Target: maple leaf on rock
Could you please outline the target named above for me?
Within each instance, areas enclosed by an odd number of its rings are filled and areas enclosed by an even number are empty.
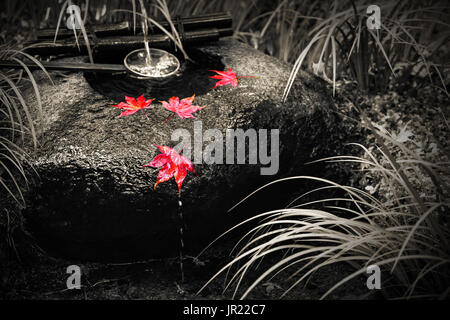
[[[189,159],[184,156],[180,154],[174,149],[167,146],[163,146],[155,145],[161,153],[156,156],[152,161],[143,167],[152,167],[157,168],[161,167],[159,172],[157,178],[154,188],[156,188],[159,183],[167,181],[174,177],[179,189],[179,193],[181,193],[181,186],[186,176],[188,171],[192,172],[196,174],[194,167],[192,163]]]
[[[237,76],[237,74],[230,68],[228,68],[228,71],[208,70],[219,74],[212,76],[209,77],[211,78],[219,80],[212,89],[213,89],[220,86],[224,86],[230,84],[235,88],[238,86],[238,78],[250,78],[248,77],[256,78],[256,76]]]
[[[193,113],[206,107],[207,106],[201,106],[203,107],[192,105],[195,97],[195,93],[192,97],[185,98],[180,101],[178,97],[173,97],[169,99],[169,102],[161,101],[163,107],[177,115],[181,118],[197,118],[191,113]],[[166,121],[172,117],[172,114]]]
[[[146,100],[143,94],[136,99],[132,97],[125,96],[125,98],[126,102],[121,102],[118,104],[112,106],[119,109],[124,110],[119,116],[120,117],[124,116],[128,116],[140,110],[142,110],[147,117],[148,118],[147,114],[145,114],[144,109],[146,109],[153,108],[149,105],[154,101],[154,99],[150,99]]]

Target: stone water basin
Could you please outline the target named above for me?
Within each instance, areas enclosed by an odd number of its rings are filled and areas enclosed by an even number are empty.
[[[339,123],[333,111],[334,103],[324,81],[308,73],[301,71],[287,102],[280,101],[292,67],[230,38],[196,48],[205,57],[211,57],[211,68],[230,67],[240,75],[253,75],[259,78],[240,79],[238,88],[228,86],[210,90],[216,81],[208,78],[212,73],[202,68],[202,81],[197,84],[187,72],[171,84],[156,86],[128,87],[116,81],[109,87],[110,79],[74,73],[55,79],[55,85],[42,81],[41,94],[46,121],[40,134],[40,145],[37,152],[33,153],[32,162],[39,175],[28,194],[28,208],[25,212],[30,230],[41,246],[53,255],[95,261],[121,261],[149,257],[173,255],[179,248],[178,191],[173,179],[153,189],[158,170],[141,166],[151,161],[158,152],[153,144],[173,146],[179,143],[171,141],[171,135],[177,129],[184,128],[193,135],[195,119],[181,119],[176,116],[165,122],[170,113],[157,102],[173,95],[181,98],[196,94],[195,104],[208,106],[195,114],[201,122],[202,130],[217,129],[225,134],[227,129],[279,129],[279,169],[276,175],[261,175],[261,164],[194,164],[198,175],[189,174],[183,184],[181,195],[185,228],[185,246],[187,251],[201,249],[228,227],[245,218],[275,206],[287,195],[286,190],[275,188],[236,212],[226,213],[230,207],[258,187],[273,180],[295,174],[311,174],[322,167],[304,166],[306,162],[335,153],[337,142],[332,138],[339,130]],[[154,109],[147,110],[148,118],[141,112],[125,117],[118,118],[120,111],[110,106],[123,100],[124,94],[136,96],[144,91],[147,98],[155,98]],[[37,103],[31,92],[26,98],[30,105]]]

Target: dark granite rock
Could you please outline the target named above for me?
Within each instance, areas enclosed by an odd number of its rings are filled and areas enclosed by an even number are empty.
[[[170,113],[157,103],[153,110],[148,110],[149,120],[140,112],[128,117],[117,118],[120,111],[109,106],[116,102],[93,90],[81,73],[72,73],[63,79],[57,78],[54,85],[42,82],[41,95],[47,119],[40,135],[40,146],[32,161],[39,176],[28,195],[28,208],[26,214],[30,229],[44,248],[55,254],[75,258],[95,260],[116,260],[133,259],[144,256],[171,255],[178,247],[178,190],[173,179],[153,189],[157,174],[157,169],[141,168],[158,153],[153,144],[174,146],[170,136],[175,129],[184,128],[193,133],[194,119],[181,119],[176,116],[164,123]],[[206,245],[210,239],[235,222],[278,204],[287,190],[275,189],[256,199],[250,207],[233,213],[225,212],[234,204],[256,188],[275,179],[295,174],[312,174],[321,167],[304,166],[304,163],[333,153],[337,146],[331,137],[339,131],[339,124],[333,112],[334,104],[327,86],[321,79],[301,71],[287,103],[282,103],[281,98],[290,70],[290,66],[236,41],[225,40],[199,49],[203,52],[220,58],[225,66],[230,67],[240,75],[257,75],[257,79],[241,79],[238,88],[226,87],[216,89],[196,97],[195,104],[208,106],[196,114],[204,129],[216,128],[224,132],[228,128],[280,129],[280,162],[278,175],[260,175],[260,165],[195,164],[198,176],[189,173],[182,187],[183,214],[185,218],[186,248],[196,250]],[[30,93],[28,99],[31,105],[35,99]]]

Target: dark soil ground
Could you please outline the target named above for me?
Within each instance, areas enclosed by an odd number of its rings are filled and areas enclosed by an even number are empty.
[[[77,300],[102,300],[107,299],[126,300],[133,299],[158,300],[209,299],[213,300],[222,299],[229,299],[233,297],[234,287],[224,292],[225,274],[218,277],[198,294],[198,292],[229,258],[228,253],[229,249],[214,247],[198,259],[190,256],[183,257],[185,282],[181,283],[181,276],[179,258],[158,259],[128,263],[105,264],[101,263],[83,263],[52,258],[42,255],[34,260],[31,266],[17,263],[9,265],[8,273],[3,275],[2,281],[4,286],[0,295],[0,299],[33,299],[58,300],[62,299]],[[286,295],[283,299],[296,300],[319,299],[329,288],[329,284],[341,279],[352,269],[345,265],[336,265],[322,270],[319,274],[315,275],[304,285],[298,286]],[[264,282],[248,295],[247,299],[256,299],[267,300],[278,299],[292,283],[287,274]],[[327,298],[334,299],[362,299],[376,297],[366,286],[366,277],[360,277],[340,288]],[[82,287],[78,290],[68,290],[65,282],[69,276],[66,272],[67,267],[73,264],[80,266],[82,274],[81,281]],[[242,288],[247,288],[256,273],[250,271],[250,276],[243,281]],[[264,270],[270,266],[270,260],[266,260],[259,267],[258,271]],[[236,299],[244,292],[239,289]]]

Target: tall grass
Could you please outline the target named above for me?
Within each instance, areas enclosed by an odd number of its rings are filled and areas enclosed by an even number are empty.
[[[432,82],[432,70],[442,81],[442,76],[440,70],[432,60],[433,55],[450,36],[448,26],[450,7],[446,2],[436,2],[429,6],[424,6],[412,1],[383,1],[376,3],[381,9],[381,28],[373,31],[366,26],[367,17],[366,10],[370,2],[365,1],[351,2],[335,1],[331,4],[330,13],[312,25],[307,35],[308,42],[303,44],[301,51],[298,55],[283,95],[283,100],[286,100],[293,83],[303,63],[312,64],[314,71],[326,76],[330,68],[334,93],[336,82],[337,70],[344,70],[348,68],[362,90],[367,91],[371,89],[386,89],[389,78],[386,73],[390,72],[395,77],[394,66],[401,63],[411,66],[421,63]],[[441,81],[442,88],[448,94],[445,84]]]
[[[231,11],[233,18],[234,37],[294,65],[282,99],[286,100],[298,72],[302,66],[321,76],[333,84],[333,92],[335,92],[336,81],[340,76],[348,74],[355,80],[363,91],[385,91],[389,82],[389,72],[394,78],[399,68],[417,68],[425,70],[431,82],[439,86],[447,93],[442,73],[448,67],[447,62],[440,57],[439,50],[444,46],[450,35],[449,24],[450,7],[447,1],[438,1],[427,4],[408,0],[393,1],[387,0],[376,2],[381,9],[381,30],[369,30],[366,26],[367,8],[372,2],[363,0],[359,1],[293,1],[281,0],[269,2],[247,1],[175,1],[168,1],[168,5],[172,13],[186,15],[218,11]]]
[[[325,289],[321,298],[325,298],[352,279],[365,274],[369,265],[378,265],[382,271],[382,291],[386,298],[448,298],[450,283],[450,231],[449,227],[450,197],[450,161],[444,154],[432,161],[416,153],[414,142],[400,141],[386,131],[380,131],[371,124],[369,126],[377,138],[378,148],[367,148],[361,145],[355,145],[364,151],[364,156],[338,156],[321,160],[344,163],[349,162],[358,164],[363,171],[371,175],[375,185],[365,190],[310,176],[297,176],[275,181],[260,188],[248,196],[244,201],[262,189],[289,180],[320,183],[322,185],[298,197],[285,208],[259,214],[241,223],[226,233],[245,225],[251,228],[237,243],[232,252],[233,258],[208,281],[201,291],[222,273],[230,274],[223,292],[232,289],[232,297],[246,298],[251,291],[264,282],[285,279],[287,273],[290,282],[281,297],[283,297],[295,287],[306,283],[314,273],[324,270],[326,266],[337,264],[349,264],[354,271],[343,275]],[[312,200],[312,195],[338,190],[344,195],[330,198],[319,197]],[[261,260],[274,256],[277,261],[261,271]],[[253,279],[251,284],[243,289],[242,282],[247,278]],[[363,279],[361,286],[366,285]],[[365,121],[369,121],[363,113]]]
[[[43,124],[44,118],[38,85],[31,71],[21,60],[28,59],[29,61],[38,65],[51,80],[50,76],[40,62],[33,57],[21,51],[15,50],[6,45],[0,46],[0,59],[5,60],[11,60],[22,64],[24,70],[18,71],[0,71],[0,187],[19,205],[24,207],[25,201],[21,189],[29,183],[24,165],[29,164],[27,154],[21,146],[30,139],[36,150],[38,143],[38,139],[36,126]],[[22,87],[25,82],[29,82],[33,89],[36,96],[37,105],[33,106],[28,105],[23,96]],[[22,76],[25,71],[26,77]]]

